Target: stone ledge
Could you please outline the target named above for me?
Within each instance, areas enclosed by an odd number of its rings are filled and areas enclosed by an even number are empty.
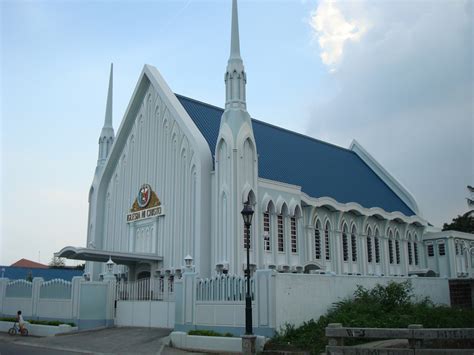
[[[61,324],[58,326],[41,325],[35,324],[31,324],[25,320],[25,325],[28,330],[29,335],[46,337],[44,336],[54,336],[58,334],[62,334],[67,333],[78,330],[78,327],[73,327],[67,324]],[[7,332],[13,326],[14,322],[0,321],[0,332]]]
[[[173,347],[186,350],[233,353],[242,353],[242,338],[238,337],[221,337],[205,336],[189,335],[184,332],[179,332],[177,331],[170,334],[170,345]],[[263,351],[263,348],[266,341],[266,338],[262,336],[256,336],[256,348],[257,352]]]

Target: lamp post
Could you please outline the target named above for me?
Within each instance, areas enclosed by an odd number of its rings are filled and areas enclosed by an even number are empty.
[[[251,205],[248,201],[244,203],[243,211],[242,209],[241,213],[243,218],[246,231],[246,244],[245,242],[247,257],[247,266],[246,270],[247,286],[246,298],[245,319],[245,335],[252,335],[252,309],[250,289],[250,259],[249,255],[250,243],[250,229],[254,212]]]

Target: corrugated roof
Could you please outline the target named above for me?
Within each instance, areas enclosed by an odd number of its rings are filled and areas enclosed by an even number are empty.
[[[23,258],[19,260],[11,265],[9,266],[16,267],[37,268],[48,268],[48,265],[47,265],[32,261],[28,259]]]
[[[337,146],[256,120],[252,119],[254,133],[259,159],[259,177],[267,179],[301,186],[303,192],[313,197],[330,197],[341,203],[355,202],[367,208],[378,207],[388,212],[398,211],[408,216],[415,214],[363,161],[357,154],[350,150]],[[189,98],[180,95],[176,95],[178,99],[203,135],[209,145],[212,154],[214,154],[223,109]]]
[[[23,279],[28,279],[31,275],[31,278],[38,277],[42,277],[46,281],[54,279],[63,279],[69,281],[71,281],[74,276],[82,276],[85,271],[78,269],[61,269],[59,268],[55,269],[45,268],[47,269],[39,268],[18,267],[6,266],[0,266],[0,278],[2,273],[1,269],[6,269],[3,273],[5,278],[12,280]]]

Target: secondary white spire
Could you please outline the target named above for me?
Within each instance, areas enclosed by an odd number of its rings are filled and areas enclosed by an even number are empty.
[[[111,63],[109,82],[107,99],[105,116],[104,125],[101,131],[101,134],[99,138],[99,146],[98,167],[104,164],[110,152],[115,137],[114,130],[112,124],[112,114],[113,92],[113,63]]]
[[[106,109],[104,127],[112,127],[112,110],[113,90],[113,63],[111,63],[110,72],[109,83],[107,99]]]
[[[238,15],[237,0],[233,0],[232,5],[231,45],[230,54],[227,66],[227,69],[225,77],[226,89],[226,109],[230,108],[234,108],[246,110],[246,98],[245,94],[246,76],[242,59],[240,53],[239,29],[238,20]]]

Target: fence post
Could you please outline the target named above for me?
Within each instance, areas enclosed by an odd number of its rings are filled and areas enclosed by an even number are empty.
[[[4,308],[3,304],[5,299],[6,293],[7,283],[8,285],[9,279],[7,278],[0,278],[0,315],[3,316],[4,314]]]
[[[275,280],[276,272],[272,270],[257,270],[254,277],[255,283],[255,312],[257,316],[256,318],[255,327],[262,327],[274,329],[276,328],[276,313]]]
[[[414,331],[418,329],[422,329],[423,327],[423,325],[419,324],[412,324],[408,326],[408,328],[410,331],[410,337],[408,340],[410,349],[418,349],[422,347],[423,345],[423,339],[417,338],[416,338],[414,334],[415,333]]]
[[[328,339],[328,345],[331,346],[344,346],[344,338],[340,337],[331,337],[329,338]],[[342,328],[342,324],[340,323],[332,323],[328,324],[327,328]]]
[[[106,326],[109,327],[114,325],[115,319],[115,306],[116,284],[116,279],[115,275],[111,273],[107,273],[104,277],[104,281],[107,285],[107,289],[106,310]]]
[[[189,326],[194,324],[194,311],[196,299],[196,285],[197,273],[195,272],[193,267],[186,267],[181,279],[175,281],[175,323],[177,327],[174,329],[181,330],[180,327]]]
[[[72,278],[71,297],[71,320],[72,318],[77,325],[78,323],[79,313],[79,309],[80,291],[81,283],[84,279],[84,278],[80,276],[76,276]]]
[[[40,277],[36,277],[33,279],[32,286],[32,312],[31,317],[34,318],[38,318],[37,315],[37,310],[38,304],[40,297],[40,288],[44,281],[44,279]]]

